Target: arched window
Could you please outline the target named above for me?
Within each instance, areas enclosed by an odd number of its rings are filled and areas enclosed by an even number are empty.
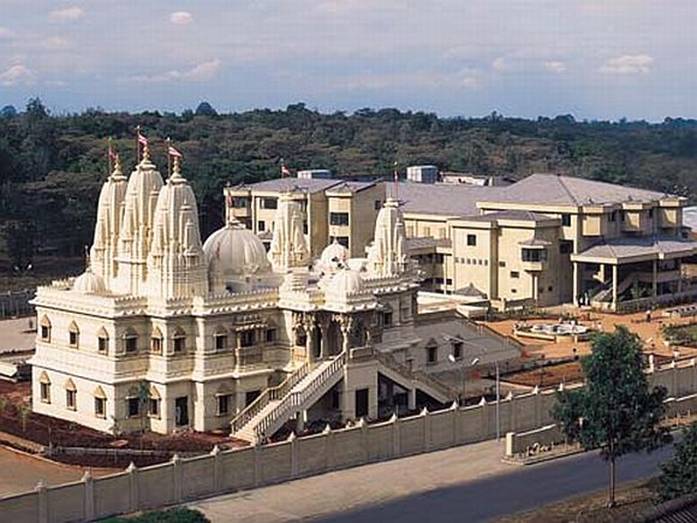
[[[218,388],[216,395],[216,416],[226,416],[230,414],[231,408],[231,403],[233,392],[233,388],[227,383],[222,383]]]
[[[104,327],[101,327],[97,334],[97,342],[98,342],[97,346],[99,354],[107,354],[108,352],[109,341],[109,337],[108,333]]]
[[[73,321],[70,325],[68,331],[69,329],[69,346],[72,348],[79,348],[79,335],[80,333],[78,325]]]
[[[65,383],[64,387],[66,391],[66,408],[70,410],[76,410],[77,406],[76,399],[77,389],[73,381],[69,378]]]
[[[43,403],[51,403],[51,397],[50,392],[51,382],[48,374],[43,370],[39,378],[40,388],[40,398]]]
[[[228,347],[228,335],[227,331],[223,326],[219,326],[213,334],[215,350],[220,351],[226,350]]]
[[[185,351],[186,345],[186,334],[184,330],[179,327],[177,327],[173,336],[173,348],[175,353],[181,353]]]
[[[107,397],[104,391],[101,386],[97,386],[93,393],[94,399],[94,408],[95,416],[101,418],[106,418],[106,405]]]
[[[150,387],[149,401],[148,412],[149,416],[160,419],[161,405],[161,396],[157,388],[152,385]]]
[[[126,353],[133,353],[137,352],[138,348],[138,334],[134,329],[129,327],[123,335],[124,347]]]
[[[162,347],[163,337],[161,332],[159,328],[155,327],[153,330],[151,338],[151,352],[157,354],[162,354]]]
[[[40,322],[40,330],[41,340],[45,342],[51,342],[51,334],[52,324],[47,316],[43,316]]]

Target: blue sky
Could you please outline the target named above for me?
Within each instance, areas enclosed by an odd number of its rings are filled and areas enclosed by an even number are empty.
[[[21,108],[30,96],[40,96],[56,113],[100,106],[108,110],[184,110],[206,98],[220,111],[237,111],[259,107],[279,108],[300,101],[323,111],[352,110],[367,106],[432,111],[445,116],[486,114],[494,110],[507,115],[530,117],[571,113],[580,118],[661,120],[666,116],[697,117],[697,32],[693,28],[697,15],[697,0],[203,0],[195,1],[93,0],[0,0],[0,105],[14,104]]]

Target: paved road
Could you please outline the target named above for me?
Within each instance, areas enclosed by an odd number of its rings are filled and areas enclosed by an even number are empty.
[[[607,466],[596,453],[588,453],[524,468],[515,472],[436,490],[347,513],[316,519],[324,523],[397,522],[401,523],[448,522],[480,522],[534,508],[580,494],[587,493],[605,488],[607,484]],[[621,458],[618,465],[618,482],[633,481],[653,475],[658,471],[658,464],[672,456],[672,447],[662,449],[651,454],[637,454]]]
[[[191,505],[203,511],[215,523],[239,522],[260,523],[276,523],[301,520],[311,520],[324,523],[371,522],[477,522],[528,509],[576,495],[605,488],[608,468],[596,454],[582,454],[527,467],[503,464],[500,460],[502,447],[494,441],[490,441],[402,459],[378,463],[302,479],[268,487],[202,500]],[[657,465],[670,455],[670,448],[648,455],[635,455],[622,458],[619,464],[619,481],[629,481],[649,476],[657,470]]]

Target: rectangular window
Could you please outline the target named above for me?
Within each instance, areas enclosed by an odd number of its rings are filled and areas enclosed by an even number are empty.
[[[446,278],[445,283],[448,285],[452,285],[453,281],[452,278]]]
[[[276,329],[272,328],[270,328],[265,331],[265,341],[268,343],[272,343],[276,341]]]
[[[330,237],[330,242],[335,240],[341,245],[348,249],[349,247],[349,238],[345,236],[339,236],[335,237]]]
[[[219,335],[215,335],[215,347],[217,351],[221,351],[226,349],[227,347],[227,335],[223,334],[217,334]]]
[[[235,208],[246,208],[248,205],[248,199],[244,197],[233,197],[232,200],[232,207]]]
[[[452,346],[453,350],[452,352],[453,356],[456,360],[458,360],[462,358],[462,353],[463,343],[461,342],[453,342]]]
[[[518,271],[510,271],[510,277],[515,279],[519,278],[520,275]]]
[[[527,262],[537,262],[546,261],[547,257],[547,253],[545,249],[525,249],[525,247],[522,251],[522,261]]]
[[[391,326],[393,322],[393,315],[392,311],[385,311],[383,314],[383,324],[386,328],[387,327]]]
[[[229,405],[230,395],[218,395],[217,398],[217,415],[222,416],[226,416],[229,412]]]
[[[72,390],[67,390],[66,393],[66,407],[71,410],[76,410],[76,391]]]
[[[562,226],[563,226],[567,227],[571,225],[571,215],[567,213],[563,213],[561,216],[561,220]]]
[[[256,342],[255,337],[255,331],[251,330],[246,331],[239,332],[241,345],[243,347],[249,347],[255,345]]]
[[[106,400],[103,398],[95,398],[94,404],[95,412],[95,417],[106,418]]]
[[[432,364],[437,362],[437,347],[433,346],[429,347],[427,347],[427,363]]]
[[[430,227],[424,227],[423,230],[423,236],[425,237],[429,237],[431,236],[431,232]]]
[[[69,344],[72,348],[76,348],[78,347],[79,339],[79,334],[76,332],[69,332]]]
[[[653,219],[654,213],[654,209],[649,209],[648,214],[649,219]]]
[[[258,222],[258,227],[257,227],[259,231],[265,231],[266,229],[265,221],[261,220],[259,221]]]
[[[139,415],[140,409],[140,403],[139,398],[135,397],[127,398],[127,409],[128,417],[135,417]]]
[[[178,336],[174,338],[173,342],[174,346],[173,348],[175,353],[179,353],[184,352],[185,348],[186,339],[185,336]]]
[[[381,200],[375,200],[374,204],[374,208],[375,210],[379,210],[382,208],[382,204]]]
[[[44,403],[50,403],[50,384],[48,383],[41,383],[40,386],[40,391],[41,401]]]
[[[50,341],[50,327],[46,325],[42,325],[41,328],[41,339],[44,341]]]
[[[149,401],[149,415],[152,417],[159,418],[160,416],[160,400],[155,398],[150,398]]]
[[[504,261],[500,261],[499,263],[499,267],[504,268],[506,267],[506,262]]]
[[[108,353],[108,338],[102,337],[104,336],[100,336],[99,338],[98,336],[98,352],[104,354]]]
[[[132,353],[137,351],[137,336],[127,336],[125,339],[125,349],[127,353]]]
[[[276,209],[277,207],[277,199],[275,198],[262,198],[260,204],[261,208],[268,209]]]
[[[155,337],[151,338],[151,351],[156,354],[161,354],[162,350],[162,339],[158,337]]]
[[[559,245],[559,250],[560,254],[571,254],[573,250],[573,243],[572,241],[568,241],[562,240]]]
[[[608,217],[609,222],[616,222],[617,220],[617,211],[615,210],[611,212]]]
[[[308,230],[308,225],[307,221],[303,221],[303,234],[308,234],[309,228]]]
[[[261,393],[261,391],[259,390],[252,390],[254,391],[249,391],[245,393],[245,406],[247,406],[253,402]]]
[[[348,213],[330,212],[330,224],[338,226],[345,226],[349,225],[349,217]]]
[[[467,246],[476,246],[477,244],[477,238],[475,234],[468,234],[467,237]]]

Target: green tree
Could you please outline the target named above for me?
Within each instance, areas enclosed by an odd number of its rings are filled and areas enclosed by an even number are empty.
[[[140,435],[140,448],[143,449],[143,442],[146,426],[145,422],[147,418],[150,396],[150,388],[148,382],[145,380],[141,380],[138,385],[137,398],[138,396],[140,421],[141,428]]]
[[[671,460],[661,465],[662,473],[659,478],[656,490],[661,500],[665,501],[697,492],[697,424],[693,424],[683,430],[682,439],[675,446],[675,453]]]
[[[600,333],[592,339],[592,353],[581,361],[586,381],[584,388],[559,392],[553,415],[570,441],[578,441],[585,450],[600,449],[601,455],[609,464],[608,507],[615,505],[616,459],[625,454],[642,450],[650,451],[670,441],[670,436],[666,428],[659,425],[664,409],[663,403],[667,392],[662,386],[650,389],[644,370],[641,339],[624,327],[619,327],[612,333]]]

